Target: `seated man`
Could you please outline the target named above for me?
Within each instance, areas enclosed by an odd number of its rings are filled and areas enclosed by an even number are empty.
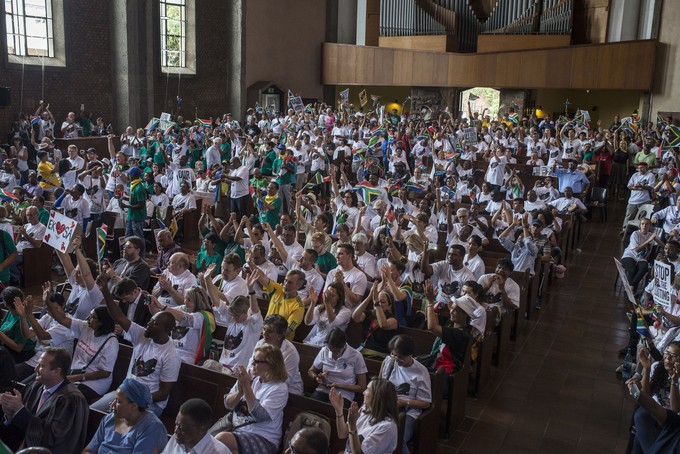
[[[488,306],[496,308],[497,312],[496,325],[500,324],[501,315],[515,310],[519,308],[520,300],[520,286],[510,277],[514,267],[512,261],[507,258],[500,258],[497,263],[495,273],[484,274],[478,281],[483,288],[487,298]]]
[[[21,392],[14,390],[0,395],[0,404],[5,415],[7,438],[17,434],[23,438],[23,445],[27,447],[45,447],[56,453],[68,453],[79,452],[85,446],[88,412],[87,401],[74,384],[69,383],[66,377],[70,370],[71,357],[65,350],[52,347],[46,347],[36,367],[36,379]]]
[[[126,378],[135,378],[147,386],[151,392],[153,402],[148,406],[148,410],[159,416],[166,407],[170,392],[178,377],[181,365],[181,359],[170,337],[172,331],[175,327],[175,318],[169,313],[162,311],[155,314],[148,323],[145,328],[131,321],[114,301],[107,285],[108,278],[103,272],[97,282],[102,292],[108,310],[112,318],[125,332],[126,338],[130,340],[133,346],[133,352],[127,372]],[[99,400],[92,405],[92,409],[108,412],[111,403],[115,398],[115,391],[106,394]]]
[[[179,252],[172,255],[167,268],[159,277],[158,281],[153,290],[153,295],[157,297],[162,304],[172,306],[178,306],[184,304],[184,291],[198,284],[196,278],[189,269],[191,263],[186,253]]]
[[[11,281],[15,283],[20,283],[23,270],[23,264],[24,260],[23,251],[30,248],[39,248],[42,243],[46,228],[45,225],[39,222],[39,210],[35,207],[30,205],[26,210],[27,223],[17,229],[17,243],[16,247],[18,254],[17,258],[12,264],[10,269]]]
[[[167,229],[163,229],[158,234],[156,239],[159,252],[155,266],[150,269],[153,274],[159,274],[164,272],[167,268],[171,256],[178,252],[182,252],[181,247],[174,242],[172,233]]]
[[[355,252],[353,246],[348,244],[341,244],[337,247],[336,256],[338,266],[327,273],[325,284],[326,289],[332,282],[342,282],[348,287],[345,292],[346,299],[345,305],[351,309],[357,306],[363,298],[368,284],[366,276],[361,270],[354,266],[355,258]]]
[[[305,274],[299,270],[292,270],[288,272],[282,285],[269,278],[259,269],[251,259],[249,265],[253,272],[258,272],[258,281],[264,291],[270,293],[269,309],[266,315],[268,316],[277,314],[283,316],[288,322],[286,337],[289,341],[293,339],[295,330],[301,323],[303,319],[305,307],[298,293],[305,279]]]
[[[566,187],[564,192],[564,196],[553,201],[547,204],[556,208],[559,212],[563,214],[568,213],[582,213],[587,212],[587,208],[580,199],[576,198],[573,193],[571,187]]]
[[[141,326],[146,326],[151,318],[151,313],[147,307],[150,301],[149,296],[145,292],[133,279],[125,277],[113,285],[111,291],[115,299],[119,300],[121,309],[131,321]]]
[[[178,224],[178,236],[183,230],[184,218],[188,213],[196,210],[197,206],[195,196],[191,192],[191,188],[188,182],[183,181],[180,186],[180,194],[175,195],[172,200],[173,214]]]
[[[129,236],[124,244],[122,257],[114,262],[113,266],[102,266],[109,276],[110,280],[109,282],[110,288],[125,278],[130,278],[142,289],[146,291],[149,287],[150,274],[150,270],[149,266],[143,258],[145,247],[145,243],[143,239],[135,236]]]
[[[210,435],[208,431],[211,427],[213,423],[213,415],[211,407],[201,399],[195,398],[189,400],[182,404],[177,415],[175,422],[175,432],[164,449],[163,454],[205,453],[216,454],[230,454],[231,452],[227,446]]]

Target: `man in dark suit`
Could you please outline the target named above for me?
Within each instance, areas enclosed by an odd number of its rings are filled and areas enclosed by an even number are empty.
[[[144,289],[140,288],[134,280],[129,278],[123,278],[112,287],[112,294],[120,303],[121,309],[128,319],[141,326],[146,326],[152,315],[148,308],[149,300],[149,296],[143,292]]]
[[[65,350],[48,346],[42,354],[36,367],[36,380],[28,386],[22,393],[17,390],[0,395],[0,404],[5,414],[4,425],[8,432],[23,435],[23,446],[28,447],[46,447],[56,453],[67,453],[80,452],[85,444],[89,409],[85,398],[75,386],[68,381],[66,377],[70,370],[71,357]]]

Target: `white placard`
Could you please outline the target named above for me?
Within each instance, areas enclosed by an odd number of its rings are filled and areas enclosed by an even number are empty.
[[[655,303],[663,306],[666,310],[670,311],[671,299],[671,265],[665,263],[657,259],[654,263],[654,283],[653,298]]]
[[[163,112],[160,117],[161,122],[162,121],[166,121],[169,122],[171,119],[171,115],[172,114]]]
[[[637,308],[637,305],[634,294],[629,283],[626,272],[621,263],[621,262],[614,257],[615,264],[617,268],[622,284],[630,302]]]
[[[68,253],[72,252],[72,239],[82,233],[82,226],[72,219],[54,210],[50,213],[45,234],[43,238],[43,242],[59,251]]]
[[[293,108],[295,112],[300,112],[304,111],[304,104],[300,96],[296,97],[294,97],[290,99],[290,104],[292,109]]]
[[[469,127],[463,129],[464,137],[464,139],[467,145],[476,145],[478,142],[477,137],[477,131],[475,127]]]

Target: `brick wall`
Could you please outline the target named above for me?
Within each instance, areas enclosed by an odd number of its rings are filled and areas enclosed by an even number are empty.
[[[89,0],[70,0],[64,5],[65,27],[66,68],[45,67],[44,76],[44,101],[51,103],[50,108],[59,126],[69,112],[78,110],[81,104],[85,104],[86,111],[91,111],[95,117],[101,115],[110,120],[113,102],[111,92],[112,81],[110,68],[111,64],[108,2],[93,2]],[[12,105],[0,109],[0,143],[5,141],[9,127],[20,111],[34,113],[42,96],[42,70],[40,66],[25,66],[23,77],[23,104],[21,104],[22,65],[7,64],[5,44],[6,40],[3,35],[0,62],[0,86],[11,87]]]
[[[187,119],[192,120],[196,118],[196,107],[200,118],[208,118],[226,113],[225,109],[227,88],[227,62],[230,52],[228,42],[230,30],[228,29],[226,17],[230,14],[230,2],[221,0],[201,0],[196,2],[196,23],[198,24],[196,32],[196,50],[197,60],[196,75],[188,76],[183,75],[178,79],[177,75],[168,76],[158,71],[154,81],[154,103],[156,115],[165,112],[177,113],[177,106],[176,99],[178,91],[178,81],[180,95],[183,101],[179,113]],[[166,86],[167,88],[167,104],[166,101]]]

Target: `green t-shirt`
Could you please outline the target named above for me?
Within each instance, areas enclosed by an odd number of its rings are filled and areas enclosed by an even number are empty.
[[[141,204],[141,208],[128,208],[128,216],[131,221],[141,221],[146,220],[147,214],[146,206],[147,192],[142,181],[130,191],[130,205],[137,205]]]
[[[278,226],[280,219],[280,215],[282,204],[281,198],[277,196],[271,203],[274,208],[271,210],[262,209],[259,214],[258,217],[261,223],[266,222],[270,224],[272,228],[276,228]],[[255,206],[259,205],[257,199],[255,199]]]
[[[267,179],[263,178],[260,179],[252,178],[249,181],[249,186],[255,188],[265,188],[267,187],[269,182]]]
[[[220,268],[223,258],[223,256],[216,251],[213,255],[207,255],[206,251],[200,251],[197,257],[195,265],[198,270],[204,270],[212,264],[215,264],[218,269]]]
[[[49,212],[46,208],[41,208],[39,211],[39,222],[46,226],[49,220]]]
[[[8,311],[5,316],[0,326],[0,330],[9,337],[16,342],[23,345],[22,351],[29,351],[34,350],[36,343],[36,339],[28,339],[23,336],[21,329],[21,320],[19,316],[15,315]]]
[[[220,148],[221,151],[220,158],[222,162],[226,160],[226,161],[230,161],[231,159],[231,143],[229,142],[223,142]]]
[[[337,261],[333,254],[326,252],[322,255],[318,256],[316,262],[319,266],[320,271],[325,274],[328,274],[329,271],[337,267]]]
[[[286,166],[286,172],[282,175],[277,178],[277,182],[279,185],[290,184],[296,184],[296,163],[291,163]],[[280,170],[283,165],[283,161],[279,156],[274,162],[274,173],[278,175]]]
[[[4,261],[6,258],[17,250],[13,239],[11,235],[2,229],[2,243],[0,248],[3,251],[0,251],[0,262]],[[10,267],[6,266],[0,273],[0,282],[7,284],[10,280]]]
[[[225,252],[227,245],[220,237],[215,245],[215,251],[223,257],[226,255]],[[210,229],[206,229],[201,232],[201,238],[205,238],[206,235],[213,231]],[[205,246],[201,240],[201,244],[200,253],[205,254],[206,250],[205,251]],[[217,232],[218,238],[219,236],[219,232]]]
[[[269,150],[271,151],[267,152],[263,163],[261,169],[261,173],[268,176],[272,175],[274,162],[277,158],[277,153],[273,150]]]

